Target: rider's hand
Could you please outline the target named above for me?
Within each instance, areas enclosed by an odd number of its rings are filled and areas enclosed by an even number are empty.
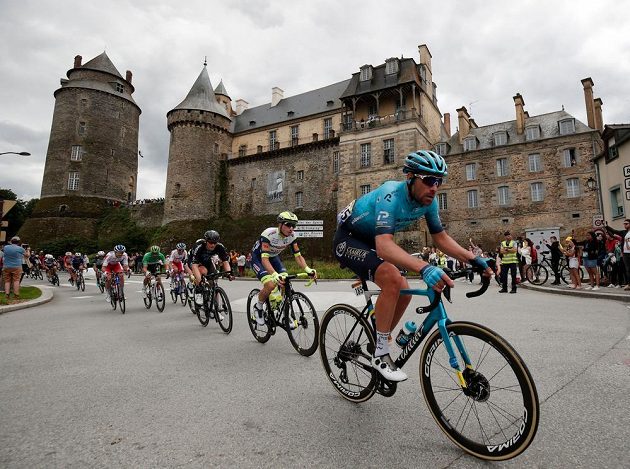
[[[453,288],[454,283],[443,270],[438,267],[429,264],[422,268],[420,272],[427,286],[439,292],[442,291],[443,287],[446,285]]]
[[[277,272],[273,272],[271,275],[271,279],[275,284],[279,284],[283,282],[281,275]]]
[[[317,273],[316,269],[311,268],[307,266],[306,266],[304,270],[306,274],[315,278],[317,278]]]
[[[226,275],[228,275],[228,277],[229,281],[233,281],[235,278],[232,272],[233,271],[228,271],[227,270]]]
[[[489,267],[488,262],[491,259],[485,258],[480,257],[482,256],[477,256],[468,262],[472,265],[470,266],[476,267],[480,269],[483,269],[483,275],[488,277],[492,275],[493,273],[492,269]]]

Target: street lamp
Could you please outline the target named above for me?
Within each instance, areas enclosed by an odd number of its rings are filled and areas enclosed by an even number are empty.
[[[28,156],[32,155],[28,152],[22,151],[24,152],[0,152],[0,155],[9,154],[13,154],[21,156]]]

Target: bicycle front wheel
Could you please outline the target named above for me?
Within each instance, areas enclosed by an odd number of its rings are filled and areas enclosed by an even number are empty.
[[[466,384],[465,389],[461,386],[453,368],[449,365],[449,356],[439,330],[435,330],[427,340],[423,348],[420,361],[420,378],[422,391],[430,411],[441,430],[457,445],[470,454],[481,459],[499,461],[514,458],[523,452],[531,443],[536,433],[539,421],[539,402],[534,382],[524,362],[512,347],[501,337],[489,329],[474,323],[456,322],[447,326],[448,333],[455,350]],[[455,344],[459,342],[472,363],[467,368],[462,357],[462,350]]]
[[[166,299],[164,289],[161,283],[156,284],[155,293],[155,300],[156,306],[159,312],[163,312],[165,308]]]
[[[85,280],[82,276],[80,280],[81,282],[81,286],[80,284],[81,290],[81,291],[85,291]]]
[[[259,289],[253,289],[248,295],[246,316],[251,333],[258,342],[263,343],[267,342],[270,338],[272,334],[272,329],[269,324],[269,321],[273,321],[269,317],[271,309],[268,299],[263,306],[263,313],[266,320],[264,325],[258,325],[255,314],[254,307],[258,300]]]
[[[534,285],[542,285],[547,282],[549,274],[547,269],[545,266],[538,264],[533,264],[526,267],[525,273],[527,280]]]
[[[109,290],[110,299],[110,303],[112,307],[113,310],[116,310],[117,304],[117,291],[114,286],[111,286]]]
[[[126,302],[122,286],[119,285],[117,289],[117,296],[120,309],[121,313],[125,315],[126,309]]]
[[[231,332],[233,324],[233,318],[231,306],[227,294],[221,287],[217,287],[214,307],[215,317],[221,329],[227,334]]]
[[[366,401],[374,395],[378,382],[377,372],[371,367],[371,360],[372,354],[375,349],[375,342],[371,328],[354,307],[344,304],[338,304],[329,308],[324,314],[319,335],[320,356],[327,376],[337,391],[343,398],[356,403]]]
[[[303,294],[298,292],[294,292],[290,301],[285,306],[285,327],[291,343],[297,352],[304,356],[310,356],[317,350],[319,334],[319,322],[317,314],[312,302]]]

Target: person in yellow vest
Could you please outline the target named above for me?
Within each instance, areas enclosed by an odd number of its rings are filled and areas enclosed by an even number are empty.
[[[501,265],[501,278],[502,288],[498,291],[501,293],[507,293],[508,275],[508,271],[511,275],[511,281],[512,281],[510,293],[516,293],[516,280],[518,264],[517,253],[517,243],[513,240],[510,231],[504,232],[505,240],[501,242],[500,251],[502,256]]]
[[[445,254],[438,249],[436,253],[437,255],[437,266],[444,270],[447,266],[447,258],[446,254]]]

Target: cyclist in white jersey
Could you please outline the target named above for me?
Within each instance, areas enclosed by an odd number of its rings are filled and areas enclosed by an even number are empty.
[[[184,263],[186,262],[188,254],[186,250],[186,246],[182,241],[176,245],[176,249],[173,250],[168,258],[174,274],[176,274],[179,272],[184,272]]]
[[[286,270],[278,256],[283,250],[290,246],[298,266],[308,274],[316,278],[316,270],[309,267],[300,252],[294,230],[298,222],[298,217],[291,212],[286,211],[279,214],[277,218],[278,226],[268,228],[261,233],[252,250],[252,268],[263,285],[258,296],[258,301],[254,306],[257,324],[261,326],[265,324],[263,313],[263,304],[277,285],[284,286],[283,276],[286,276]]]
[[[128,269],[128,256],[124,245],[116,245],[113,250],[107,253],[103,261],[102,270],[106,275],[106,301],[110,302],[109,292],[112,272],[117,274],[120,280],[121,288],[124,288],[124,274]]]

